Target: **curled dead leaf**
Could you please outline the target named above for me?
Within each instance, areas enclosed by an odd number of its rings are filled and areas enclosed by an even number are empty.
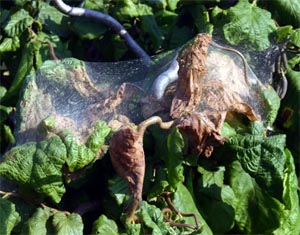
[[[180,54],[177,59],[179,64],[179,69],[178,74],[179,78],[175,95],[174,99],[173,99],[170,113],[172,118],[176,118],[180,116],[183,111],[190,112],[195,111],[197,106],[201,99],[202,80],[204,79],[206,72],[206,65],[207,49],[212,36],[208,34],[198,34],[192,44],[185,48]]]
[[[205,112],[201,113],[192,113],[183,115],[176,120],[177,126],[184,138],[188,147],[189,152],[198,156],[203,152],[206,157],[210,157],[214,147],[222,144],[225,142],[226,138],[222,136],[220,132],[225,118],[225,115],[221,113],[214,113]]]
[[[114,167],[117,172],[128,184],[129,189],[132,196],[132,203],[129,207],[127,212],[127,216],[128,220],[133,219],[135,211],[138,205],[142,198],[142,192],[145,170],[145,160],[143,146],[143,135],[139,132],[133,129],[129,128],[123,128],[116,132],[112,137],[109,151],[112,163]]]
[[[177,89],[173,99],[170,114],[171,118],[176,119],[176,125],[183,135],[190,152],[197,155],[203,153],[208,158],[212,153],[214,146],[223,144],[226,138],[221,135],[221,131],[225,118],[233,118],[238,113],[245,115],[251,121],[255,121],[261,118],[256,114],[253,108],[249,103],[251,95],[250,83],[247,82],[248,72],[247,64],[242,54],[236,50],[220,46],[212,41],[211,35],[203,34],[199,34],[191,44],[182,51],[178,57],[179,67]],[[239,59],[243,58],[243,68],[239,67],[235,60],[223,53],[224,51],[233,53],[238,55]],[[218,48],[218,52],[210,46],[212,46]]]
[[[73,86],[78,92],[82,97],[97,96],[101,95],[100,91],[96,86],[93,81],[91,81],[89,77],[85,68],[81,67],[79,68],[75,68],[71,71],[65,71],[68,73],[68,77],[71,82]]]
[[[143,139],[144,133],[147,127],[154,124],[159,124],[160,127],[164,129],[169,129],[173,125],[173,121],[169,122],[163,122],[161,118],[157,116],[153,116],[139,124],[137,130],[127,127],[128,123],[124,123],[120,130],[117,131],[112,137],[109,151],[112,163],[114,167],[117,172],[128,184],[129,190],[132,196],[132,202],[127,211],[127,221],[129,222],[135,220],[134,213],[139,204],[142,199],[142,192],[144,179],[145,169],[145,159],[143,147]]]
[[[247,117],[249,121],[259,121],[260,119],[260,117],[256,115],[256,114],[253,109],[249,104],[243,103],[237,103],[235,104],[230,106],[228,110],[227,117],[228,120],[229,113],[238,113],[242,114]]]

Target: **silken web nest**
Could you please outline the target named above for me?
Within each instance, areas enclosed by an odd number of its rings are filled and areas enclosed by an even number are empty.
[[[42,141],[58,136],[63,139],[73,137],[78,145],[92,146],[90,139],[98,125],[107,125],[110,129],[110,137],[106,138],[106,142],[109,146],[109,154],[114,167],[119,174],[128,183],[128,187],[132,197],[132,201],[127,211],[127,221],[134,221],[134,213],[142,198],[142,192],[145,169],[145,156],[143,146],[143,138],[146,128],[151,125],[156,124],[161,128],[169,130],[176,128],[180,131],[185,141],[186,153],[200,156],[210,157],[215,146],[223,145],[226,139],[221,132],[225,121],[239,123],[243,120],[264,122],[265,127],[273,123],[278,107],[279,97],[266,80],[258,78],[255,73],[262,75],[262,71],[253,71],[248,64],[243,54],[231,48],[221,46],[214,41],[211,35],[205,34],[200,34],[182,48],[153,57],[150,67],[145,66],[142,60],[125,61],[110,63],[86,62],[71,58],[64,59],[60,61],[46,61],[35,75],[29,76],[23,90],[19,104],[16,137],[17,145]],[[77,160],[67,162],[67,171],[74,172],[92,163],[103,153],[103,142],[97,150],[92,152],[87,160],[79,166],[75,166]],[[54,201],[59,202],[64,190],[56,195],[49,195]],[[6,175],[13,180],[13,175],[7,170]],[[43,192],[41,184],[36,192]],[[14,154],[12,150],[7,153],[7,157]],[[64,165],[60,164],[61,170]]]

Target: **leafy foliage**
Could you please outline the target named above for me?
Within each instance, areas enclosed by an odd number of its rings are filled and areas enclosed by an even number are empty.
[[[119,234],[118,231],[118,227],[116,223],[112,220],[107,218],[105,215],[101,215],[93,224],[92,234],[104,234],[115,235]]]
[[[251,47],[260,50],[267,49],[270,45],[269,38],[269,34],[275,30],[275,24],[271,18],[271,14],[265,10],[257,7],[254,3],[250,4],[247,0],[241,1],[236,5],[228,10],[227,15],[230,22],[224,25],[224,33],[225,37],[231,44],[236,45],[242,42],[250,43]]]
[[[18,212],[16,211],[15,206],[14,204],[7,200],[1,198],[0,201],[1,214],[0,212],[1,220],[1,228],[0,230],[1,234],[11,234],[11,232],[16,224],[20,221],[20,216]]]
[[[53,219],[53,224],[56,229],[56,234],[61,235],[66,234],[75,235],[79,235],[83,233],[83,225],[81,217],[78,214],[74,213],[67,215],[63,213],[59,212],[58,212],[54,214]]]
[[[97,150],[103,145],[105,137],[109,134],[109,129],[103,121],[102,124],[96,123],[96,127],[88,142],[91,148],[91,149],[83,145],[81,146],[76,143],[76,137],[70,135],[64,136],[63,141],[59,136],[55,136],[46,140],[37,143],[31,142],[15,147],[5,155],[4,161],[0,166],[0,171],[2,175],[21,184],[32,188],[36,191],[49,197],[55,202],[58,203],[65,192],[65,188],[63,180],[63,167],[66,163],[70,172],[83,168],[94,160],[97,154]]]
[[[144,141],[146,165],[143,193],[143,201],[135,214],[137,218],[135,224],[127,224],[124,219],[124,212],[131,201],[126,183],[113,170],[108,153],[99,158],[101,148],[109,141],[111,131],[105,122],[97,122],[85,144],[79,144],[77,137],[66,130],[59,133],[50,133],[50,138],[37,142],[29,142],[15,147],[14,123],[19,95],[26,77],[35,73],[40,67],[54,63],[51,55],[48,42],[52,45],[56,55],[60,59],[71,57],[86,61],[115,61],[135,58],[124,42],[106,26],[78,17],[73,18],[59,12],[51,1],[15,0],[1,3],[0,21],[1,25],[0,47],[1,65],[0,106],[0,138],[1,152],[0,175],[18,184],[18,193],[5,193],[6,187],[1,181],[1,194],[5,195],[0,200],[0,234],[164,234],[300,234],[299,181],[299,102],[296,98],[300,93],[299,73],[300,22],[299,18],[300,6],[298,0],[250,1],[246,0],[232,1],[205,1],[163,0],[139,1],[135,0],[113,1],[85,0],[85,7],[91,9],[108,13],[120,21],[137,42],[151,55],[177,48],[183,45],[198,33],[211,33],[222,42],[254,51],[263,51],[275,42],[282,43],[290,39],[286,46],[291,50],[287,54],[289,67],[286,74],[289,85],[286,97],[281,102],[272,89],[263,91],[270,110],[264,123],[225,123],[222,132],[228,139],[223,147],[218,147],[210,158],[186,155],[185,139],[176,128],[167,133],[154,128],[146,134]],[[181,212],[194,213],[200,222],[200,228],[194,230],[186,227],[174,226],[168,221],[162,209],[170,206],[163,196],[163,192],[170,192],[173,205]],[[181,216],[174,211],[169,219],[176,224],[195,225],[194,218]],[[267,130],[266,126],[273,127],[272,131]],[[71,4],[77,1],[66,1]],[[22,200],[13,196],[18,195]]]

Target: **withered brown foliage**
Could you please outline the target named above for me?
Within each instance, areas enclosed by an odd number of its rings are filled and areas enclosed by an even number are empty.
[[[133,199],[132,203],[128,209],[127,216],[129,219],[134,216],[134,212],[142,198],[142,192],[145,170],[145,159],[143,147],[143,134],[131,128],[122,128],[113,135],[111,141],[109,150],[112,163],[114,167],[117,172],[128,184],[129,189]]]
[[[199,34],[193,42],[178,56],[179,70],[178,74],[179,78],[175,95],[171,105],[170,116],[176,120],[176,124],[183,136],[188,147],[189,152],[196,155],[203,153],[207,158],[211,155],[214,147],[224,143],[226,138],[220,134],[225,118],[234,116],[233,113],[240,113],[246,116],[251,122],[259,119],[251,106],[244,101],[240,94],[235,91],[236,87],[232,87],[228,82],[215,79],[210,80],[206,62],[209,57],[207,50],[212,38],[211,35],[203,34]],[[241,79],[244,81],[243,77],[235,79]]]
[[[206,34],[198,34],[193,43],[184,49],[182,53],[178,57],[179,69],[178,73],[179,79],[178,81],[174,99],[173,99],[170,113],[172,118],[178,118],[183,111],[188,112],[195,111],[201,99],[201,83],[205,76],[206,72],[206,66],[207,48],[213,36]]]
[[[206,157],[210,157],[213,150],[213,147],[225,143],[226,138],[221,135],[220,132],[225,118],[223,114],[219,113],[214,113],[206,112],[198,113],[194,112],[194,113],[185,114],[176,120],[177,126],[187,143],[186,143],[189,149],[189,152],[196,155],[200,155],[203,152]]]
[[[113,135],[110,146],[110,154],[113,165],[120,176],[122,176],[128,184],[133,200],[127,212],[127,219],[134,219],[134,213],[142,197],[142,192],[145,170],[145,159],[143,147],[143,133],[148,126],[154,124],[159,124],[161,128],[167,129],[175,125],[180,131],[183,136],[188,152],[197,155],[203,154],[207,157],[211,156],[215,146],[224,144],[226,137],[222,136],[221,131],[223,125],[226,118],[234,118],[236,112],[245,115],[251,122],[259,119],[252,108],[237,91],[242,88],[231,86],[230,82],[210,78],[207,70],[208,46],[212,39],[211,35],[201,34],[178,56],[179,70],[178,75],[179,77],[175,93],[173,92],[161,99],[157,100],[153,97],[146,97],[141,101],[142,105],[142,112],[145,118],[151,116],[155,113],[160,112],[166,113],[170,109],[170,114],[166,119],[173,119],[173,121],[163,123],[164,116],[160,117],[154,116],[140,123],[137,130],[130,128],[130,124],[129,120],[121,121],[115,120],[110,124],[120,129]],[[119,89],[116,94],[105,100],[103,107],[112,112],[111,108],[115,108],[123,102],[127,102],[124,98],[126,93],[126,85],[122,85]]]

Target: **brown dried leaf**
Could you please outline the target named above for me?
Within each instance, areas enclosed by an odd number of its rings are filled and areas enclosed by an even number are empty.
[[[118,106],[122,103],[124,96],[126,88],[126,83],[123,83],[119,88],[116,93],[115,93],[104,100],[100,103],[98,103],[94,105],[90,105],[89,110],[89,115],[90,119],[95,120],[96,120],[100,117],[105,115],[106,114],[110,114],[114,112],[117,106]]]
[[[226,113],[220,113],[216,112],[212,113],[208,112],[204,112],[200,113],[192,113],[183,115],[178,119],[176,120],[177,126],[186,141],[188,147],[189,152],[198,156],[204,151],[205,157],[210,157],[214,146],[220,145],[224,143],[226,139],[220,133],[225,117]]]
[[[133,124],[127,116],[123,115],[119,115],[115,118],[117,119],[114,119],[108,122],[108,126],[110,127],[112,131],[116,131],[122,128],[126,127],[131,128],[129,127],[133,127],[136,125],[134,124]]]
[[[211,40],[212,36],[207,34],[199,34],[195,39],[192,44],[185,48],[183,52],[178,56],[179,69],[178,74],[179,78],[175,95],[174,99],[173,99],[170,113],[173,118],[178,118],[183,111],[190,112],[195,110],[201,99],[201,84],[204,77],[206,73],[206,66],[207,48]]]
[[[259,120],[260,118],[248,102],[250,95],[249,85],[245,81],[245,76],[244,69],[239,67],[232,58],[223,54],[222,52],[215,52],[212,48],[208,51],[211,41],[211,35],[201,34],[178,56],[179,70],[178,74],[179,78],[177,88],[172,104],[170,113],[171,117],[176,119],[177,126],[183,135],[187,143],[190,152],[197,155],[204,153],[206,157],[210,156],[213,150],[213,147],[224,143],[225,138],[220,134],[225,118],[232,118],[234,113],[240,113],[244,115],[251,121]],[[235,51],[218,46],[219,50],[221,49],[225,51]]]
[[[142,198],[142,192],[145,170],[145,160],[143,146],[143,134],[133,129],[129,128],[123,128],[116,132],[112,137],[109,151],[112,163],[114,167],[117,172],[128,184],[128,186],[133,198],[133,201],[131,205],[128,209],[128,217],[133,217],[134,212]]]
[[[256,115],[256,114],[251,106],[245,103],[237,103],[235,104],[230,106],[227,114],[230,112],[231,113],[239,113],[245,115],[248,119],[250,121],[257,121],[261,119]],[[228,115],[227,116],[228,118]]]
[[[69,71],[67,69],[66,72],[68,75],[69,81],[71,81],[73,87],[79,92],[82,97],[97,96],[101,95],[100,91],[96,86],[93,81],[91,81],[87,73],[85,68],[81,67],[79,68],[75,68]]]
[[[119,115],[127,116],[131,121],[135,122],[141,120],[140,108],[139,103],[142,97],[144,97],[144,91],[140,88],[132,84],[128,83],[124,83],[119,86],[118,90],[106,98],[102,100],[95,104],[89,106],[87,115],[90,123],[92,123],[99,119],[104,120],[108,122],[115,118],[115,116]]]

